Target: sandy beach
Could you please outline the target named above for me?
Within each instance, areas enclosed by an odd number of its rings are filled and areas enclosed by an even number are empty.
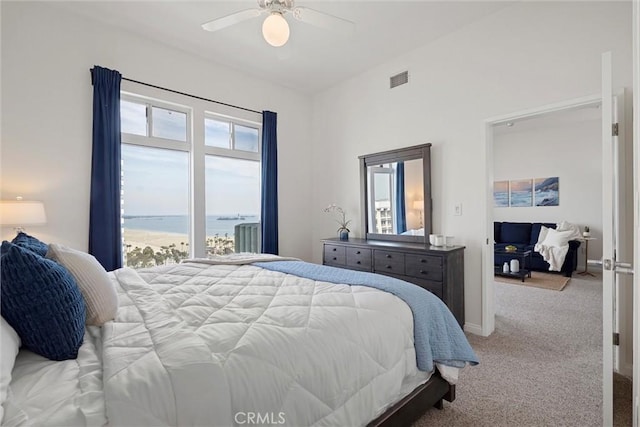
[[[130,250],[136,247],[144,248],[149,245],[154,251],[160,251],[162,246],[167,246],[175,244],[176,249],[183,250],[187,250],[189,241],[188,236],[184,234],[163,232],[158,231],[123,229],[123,235],[126,248],[130,245]]]
[[[189,252],[189,241],[188,236],[184,234],[156,231],[129,229],[123,229],[123,236],[127,253],[137,247],[143,249],[149,245],[155,252],[162,251],[161,246],[169,246],[173,244],[177,250]],[[207,240],[211,242],[207,246],[222,246],[225,241],[224,237],[218,237],[218,245],[213,244],[216,238],[208,235]],[[227,239],[227,241],[233,249],[233,236]]]

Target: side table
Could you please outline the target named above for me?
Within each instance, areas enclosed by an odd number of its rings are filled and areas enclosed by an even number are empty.
[[[592,240],[596,240],[596,238],[592,237],[582,237],[585,242],[585,266],[584,271],[578,272],[578,274],[583,275],[588,275],[594,277],[596,276],[592,273],[588,271],[588,249],[589,241]]]

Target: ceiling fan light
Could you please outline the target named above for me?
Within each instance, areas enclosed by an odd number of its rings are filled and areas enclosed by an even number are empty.
[[[263,37],[271,46],[280,47],[284,45],[289,40],[290,31],[288,23],[281,13],[274,12],[267,17],[263,23],[262,28]]]

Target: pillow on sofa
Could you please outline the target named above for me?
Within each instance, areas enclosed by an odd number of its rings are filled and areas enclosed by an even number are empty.
[[[87,313],[86,318],[86,324],[99,326],[108,321],[114,319],[118,306],[118,299],[116,290],[102,265],[90,254],[52,243],[49,247],[46,257],[57,262],[67,269],[73,276],[84,298]]]
[[[550,228],[545,226],[541,226],[539,232],[537,240],[535,243],[538,244],[542,244],[544,241],[547,235]]]
[[[580,228],[578,225],[570,223],[566,221],[561,221],[557,226],[557,231],[571,231],[570,235],[569,240],[581,240],[583,236]]]
[[[20,339],[14,329],[8,324],[4,318],[1,318],[0,331],[0,405],[3,405],[7,397],[8,388],[12,377],[12,372],[15,362],[16,357],[19,351],[20,345]],[[0,423],[2,422],[4,411],[3,406],[0,406]]]
[[[11,242],[12,243],[22,247],[28,249],[37,254],[43,257],[45,256],[48,249],[48,245],[38,239],[23,232],[19,232],[16,236]]]
[[[84,300],[72,275],[63,267],[53,261],[44,258],[29,250],[6,241],[2,243],[0,260],[1,302],[2,317],[16,330],[24,346],[34,352],[52,360],[60,360],[75,359],[83,341],[86,315]]]
[[[501,233],[501,229],[502,223],[500,222],[495,222],[494,220],[494,244],[497,243],[502,243]]]
[[[501,229],[501,242],[506,243],[529,243],[531,236],[532,223],[526,223],[503,222]]]
[[[542,228],[544,227],[548,229],[551,228],[556,229],[556,224],[550,223],[541,223],[537,222],[532,224],[531,237],[530,243],[531,245],[535,245],[537,243],[541,243],[541,242],[544,238],[543,236],[541,241],[541,235],[540,233]]]
[[[548,228],[545,236],[541,243],[543,245],[549,247],[560,247],[567,246],[572,234],[572,231],[557,231],[551,228]],[[542,229],[541,234],[542,236]]]

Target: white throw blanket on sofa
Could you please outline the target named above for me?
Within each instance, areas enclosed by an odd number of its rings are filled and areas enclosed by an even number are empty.
[[[580,228],[576,225],[563,221],[557,224],[556,230],[542,226],[539,236],[538,241],[534,247],[534,250],[542,255],[543,259],[549,264],[549,271],[560,271],[564,262],[569,249],[568,241],[580,239],[581,237]]]

